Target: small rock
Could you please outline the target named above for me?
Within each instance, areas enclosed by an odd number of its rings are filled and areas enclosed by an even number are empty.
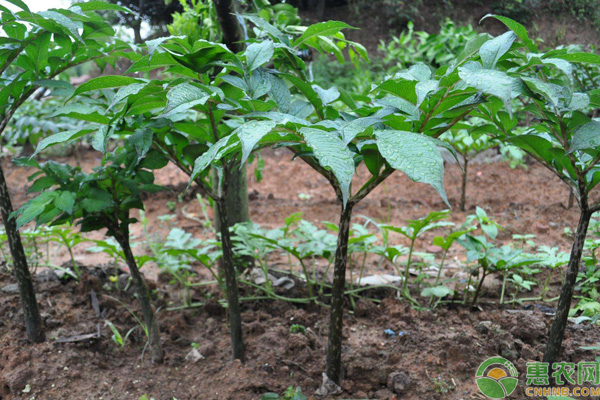
[[[534,226],[539,232],[547,232],[549,229],[549,227],[545,225],[539,223],[535,223]]]
[[[251,201],[257,200],[259,197],[259,192],[255,189],[250,193],[248,195],[248,199]]]
[[[482,334],[487,335],[489,332],[492,322],[490,321],[480,321],[482,322],[478,323],[475,329]]]
[[[558,223],[554,222],[550,221],[552,222],[549,222],[549,226],[553,228],[557,228],[559,226]]]
[[[441,253],[444,250],[440,247],[435,245],[431,245],[426,248],[426,251],[430,253],[437,254]]]
[[[4,377],[6,385],[10,390],[11,393],[18,393],[22,391],[26,386],[26,385],[31,378],[32,377],[32,373],[31,369],[24,365],[22,365],[21,368],[15,368],[12,372],[6,373]]]
[[[409,376],[402,372],[392,372],[388,377],[387,383],[387,387],[395,393],[400,395],[405,393],[409,390],[412,385],[412,381]]]
[[[210,343],[206,343],[198,348],[199,353],[205,357],[207,357],[211,356],[215,354],[214,344]]]
[[[376,391],[374,395],[374,396],[376,399],[387,400],[391,400],[394,396],[392,392],[390,390],[386,389],[381,389],[377,391]]]
[[[9,294],[17,294],[19,293],[18,286],[17,284],[9,284],[0,288],[0,291]]]
[[[199,350],[194,348],[194,349],[189,352],[185,357],[185,360],[188,361],[195,363],[206,358],[198,351]]]

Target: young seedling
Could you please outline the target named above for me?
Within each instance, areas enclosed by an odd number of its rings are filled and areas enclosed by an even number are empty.
[[[157,319],[151,304],[150,292],[140,272],[130,244],[129,226],[137,221],[129,215],[132,209],[143,209],[142,192],[155,192],[162,189],[153,183],[155,177],[151,171],[165,166],[168,160],[159,153],[149,149],[149,142],[145,147],[131,137],[123,148],[119,148],[113,153],[105,152],[102,164],[91,173],[87,174],[72,166],[50,162],[41,165],[32,159],[22,160],[21,164],[39,168],[44,176],[40,178],[48,181],[45,189],[36,197],[29,201],[18,210],[18,227],[33,221],[39,224],[59,224],[79,222],[83,233],[107,228],[107,235],[114,237],[121,248],[135,286],[142,310],[146,330],[148,334],[150,354],[153,362],[160,363],[164,360]]]
[[[499,52],[480,51],[480,60],[460,68],[461,78],[470,86],[482,91],[488,99],[487,103],[480,105],[477,116],[486,119],[497,127],[501,140],[520,147],[552,172],[570,188],[580,208],[580,217],[555,317],[551,327],[543,361],[551,364],[556,360],[560,351],[569,313],[589,222],[593,213],[600,210],[600,203],[591,203],[590,194],[600,181],[598,172],[600,168],[600,122],[588,117],[588,110],[598,107],[598,98],[594,91],[586,92],[574,85],[572,74],[573,65],[583,64],[600,65],[600,55],[582,52],[573,52],[566,48],[544,52],[540,51],[523,26],[505,17],[493,16],[512,30],[490,41],[501,45]],[[519,135],[515,129],[518,120],[512,113],[511,102],[518,96],[525,107],[518,112],[532,117],[525,133]]]
[[[403,289],[404,295],[410,298],[410,294],[408,290],[408,282],[410,274],[410,269],[414,247],[416,240],[427,231],[438,228],[453,225],[453,223],[446,221],[441,221],[448,217],[450,213],[449,209],[441,212],[432,212],[423,218],[415,220],[409,220],[407,226],[403,227],[396,227],[389,225],[384,225],[380,228],[390,231],[398,233],[404,236],[410,240],[410,244],[407,263],[405,267]]]
[[[102,66],[100,59],[111,60],[107,55],[123,44],[114,40],[114,31],[111,25],[93,11],[100,10],[120,10],[127,13],[125,8],[102,1],[93,1],[77,4],[68,9],[59,10],[54,9],[34,14],[22,0],[7,0],[21,11],[14,12],[0,4],[0,24],[6,37],[2,39],[5,44],[0,51],[0,140],[2,140],[5,129],[19,107],[41,87],[70,90],[68,83],[53,79],[72,67],[87,61],[95,60]],[[42,342],[45,338],[37,304],[32,281],[25,254],[15,221],[11,216],[13,209],[3,170],[0,165],[0,212],[6,231],[14,268],[14,274],[18,284],[28,338],[33,342]]]
[[[465,211],[466,200],[467,180],[469,161],[481,153],[498,145],[497,141],[487,134],[491,131],[490,127],[483,124],[478,119],[474,118],[470,121],[461,125],[460,128],[451,130],[443,134],[440,139],[445,141],[452,145],[456,152],[461,155],[463,161],[462,168],[462,175],[461,194],[459,208],[461,211]]]

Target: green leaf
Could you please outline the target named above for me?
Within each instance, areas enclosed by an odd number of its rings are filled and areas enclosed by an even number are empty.
[[[134,78],[126,76],[117,76],[111,75],[109,76],[101,76],[90,80],[84,83],[77,87],[75,91],[74,95],[78,95],[86,92],[119,87],[125,86],[137,83],[144,82],[140,79]]]
[[[42,191],[51,187],[58,182],[52,177],[48,176],[45,176],[41,178],[36,180],[33,184],[28,190],[27,193],[37,193]]]
[[[275,102],[280,110],[284,113],[288,113],[290,111],[291,101],[291,94],[289,89],[284,81],[280,78],[273,74],[268,74],[270,82],[270,86],[269,95]]]
[[[234,135],[229,135],[222,138],[217,142],[210,147],[206,152],[196,159],[192,173],[190,179],[190,183],[201,173],[209,167],[212,162],[220,157],[233,145],[235,145],[235,143],[231,145],[229,143],[233,136]]]
[[[87,197],[81,201],[81,205],[84,210],[91,213],[104,211],[114,205],[111,195],[107,191],[96,188],[92,188],[87,195]]]
[[[76,194],[68,191],[63,191],[59,195],[54,202],[54,205],[60,210],[69,214],[73,214],[73,208],[75,204]]]
[[[173,38],[183,39],[187,38],[184,36],[170,36],[166,37],[162,37],[155,39],[146,41],[147,51],[148,49],[149,61],[151,61],[152,60],[154,53],[159,46],[164,42]]]
[[[483,44],[479,50],[479,52],[484,68],[489,69],[493,69],[499,60],[511,47],[517,36],[511,30]]]
[[[244,124],[237,128],[233,133],[237,135],[241,142],[242,148],[242,153],[241,166],[243,166],[257,143],[276,126],[276,123],[271,121],[251,121]]]
[[[597,150],[600,145],[600,122],[596,121],[592,121],[587,123],[579,128],[574,132],[573,137],[571,141],[568,153],[571,153],[575,151],[587,149],[592,149]]]
[[[323,105],[329,104],[338,99],[340,95],[340,93],[336,87],[332,87],[328,89],[324,89],[317,85],[312,85],[313,90],[315,91],[321,100]]]
[[[335,34],[346,28],[353,28],[349,25],[343,22],[337,21],[329,21],[325,22],[322,22],[309,26],[300,37],[296,39],[293,45],[296,47],[310,39],[319,36],[330,36]]]
[[[125,13],[133,13],[130,9],[118,5],[104,0],[90,0],[92,1],[80,2],[74,4],[69,8],[74,8],[79,7],[83,12],[92,11],[117,11]]]
[[[313,128],[303,128],[299,131],[303,136],[307,144],[313,151],[320,165],[333,172],[338,182],[342,196],[343,205],[345,206],[349,197],[350,187],[355,168],[353,154],[336,133]]]
[[[63,143],[68,144],[75,140],[84,136],[94,131],[93,129],[84,129],[82,130],[76,130],[64,131],[50,136],[42,140],[38,145],[35,151],[32,155],[31,158],[35,157],[37,154],[45,149],[54,145]]]
[[[406,174],[411,180],[428,184],[438,191],[445,203],[449,205],[443,184],[444,172],[443,159],[436,144],[426,136],[410,132],[390,130],[378,130],[374,132],[379,150],[383,156],[392,168],[399,170]]]
[[[526,28],[521,24],[509,18],[502,16],[490,14],[486,14],[480,21],[480,23],[487,18],[493,18],[498,20],[505,24],[508,28],[512,30],[526,46],[531,53],[537,53],[538,51],[537,45],[529,38]]]
[[[449,295],[453,295],[454,291],[451,289],[445,286],[437,286],[435,287],[431,287],[423,289],[421,293],[421,296],[426,297],[430,297],[434,296],[440,298],[442,298]]]
[[[121,101],[129,97],[138,93],[145,87],[146,87],[147,83],[135,83],[130,85],[122,87],[118,90],[113,99],[111,103],[107,109],[107,111],[109,110]]]
[[[31,15],[32,15],[32,13],[29,8],[24,1],[20,0],[6,0],[10,3],[20,8],[25,11]]]
[[[248,46],[245,52],[246,59],[248,70],[252,71],[261,66],[265,64],[270,60],[273,55],[274,51],[274,43],[270,40],[267,40],[259,42],[253,43]]]
[[[474,69],[463,67],[459,67],[459,75],[462,80],[469,85],[483,92],[497,97],[503,101],[506,108],[511,112],[511,100],[523,91],[520,80],[511,77],[501,71],[485,69]]]
[[[52,10],[38,13],[41,16],[47,19],[53,20],[57,24],[66,29],[71,33],[71,35],[83,43],[84,42],[79,33],[79,29],[83,29],[83,25],[81,22],[72,20],[60,13]]]
[[[127,143],[135,148],[138,158],[138,162],[143,159],[149,150],[152,144],[153,137],[153,133],[151,129],[147,128],[136,131],[133,135],[132,135],[127,138]]]
[[[200,88],[190,83],[182,83],[172,88],[167,94],[167,105],[160,117],[167,117],[187,110],[197,105],[203,105],[210,97],[210,95]]]
[[[560,54],[553,53],[551,58],[557,58],[576,63],[581,63],[600,64],[600,55],[595,54],[591,53],[566,53]]]
[[[40,195],[28,202],[22,207],[17,211],[20,215],[16,222],[17,222],[17,229],[30,222],[37,218],[41,214],[45,211],[47,205],[54,201],[56,194],[53,192],[44,192],[40,194]]]
[[[555,84],[544,82],[536,78],[522,77],[522,81],[524,81],[528,88],[534,92],[541,95],[546,100],[554,107],[558,107],[563,88],[560,86]]]

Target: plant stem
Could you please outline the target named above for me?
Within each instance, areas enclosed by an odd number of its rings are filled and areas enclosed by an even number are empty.
[[[12,258],[14,275],[17,281],[24,317],[25,325],[28,337],[31,342],[38,343],[43,342],[45,338],[42,321],[39,312],[31,275],[28,266],[20,235],[17,229],[15,218],[11,218],[10,215],[13,211],[11,200],[7,185],[1,165],[0,166],[0,213],[5,226],[8,242]]]
[[[441,274],[447,254],[449,249],[445,249],[443,254],[442,258],[434,284],[434,287],[438,285]],[[430,300],[429,308],[430,307],[431,308],[433,301],[433,295]]]
[[[122,249],[132,278],[137,291],[147,331],[152,362],[160,364],[164,359],[157,319],[152,308],[150,294],[147,286],[139,270],[130,246],[128,230],[118,232],[116,238]]]
[[[467,174],[468,168],[468,160],[466,156],[466,155],[462,158],[464,158],[464,170],[462,176],[461,195],[460,206],[460,210],[465,212],[466,196]]]
[[[232,250],[233,246],[231,240],[227,216],[225,199],[222,194],[217,200],[217,205],[220,209],[219,216],[219,226],[221,237],[223,256],[223,261],[222,266],[225,277],[226,291],[230,326],[230,330],[233,358],[244,361],[245,357],[245,348],[243,339],[241,313],[238,292],[237,277]],[[227,193],[227,180],[224,183],[225,188],[224,193]]]
[[[503,304],[505,292],[507,277],[507,271],[504,271],[502,275],[503,275],[503,280],[502,287],[501,291],[500,304]]]
[[[472,302],[472,307],[474,307],[476,303],[482,287],[482,285],[487,275],[487,267],[485,263],[481,263],[483,270],[482,276],[475,293]]]
[[[409,271],[411,263],[413,250],[414,248],[414,244],[416,239],[412,239],[411,242],[407,263],[405,271],[405,276],[403,288],[404,295],[408,294],[407,290],[410,271]]]
[[[346,279],[346,267],[348,255],[348,247],[350,224],[352,213],[352,204],[348,203],[341,211],[335,260],[331,310],[327,354],[327,362],[326,373],[329,379],[340,385],[342,378],[341,358],[342,348],[343,313],[344,311],[344,294]]]
[[[549,333],[548,341],[544,355],[543,361],[551,364],[555,362],[560,351],[568,318],[569,311],[572,299],[578,271],[582,256],[586,234],[592,214],[588,209],[582,209],[566,273],[562,287],[561,292],[555,316],[551,327]]]
[[[544,297],[552,275],[555,269],[551,268],[547,278],[546,279],[540,297],[541,300],[544,300]]]

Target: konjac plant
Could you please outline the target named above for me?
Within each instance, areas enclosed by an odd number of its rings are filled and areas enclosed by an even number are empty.
[[[591,112],[600,105],[597,90],[581,91],[581,86],[576,85],[572,75],[576,65],[600,65],[600,55],[582,52],[572,52],[571,47],[543,52],[528,36],[526,29],[521,25],[507,18],[494,16],[508,27],[510,31],[492,40],[499,44],[498,51],[480,52],[481,58],[459,68],[460,77],[471,87],[481,91],[488,101],[479,105],[477,115],[495,125],[500,139],[525,151],[554,174],[571,189],[580,209],[580,216],[555,316],[551,327],[543,361],[553,364],[560,351],[584,247],[585,239],[592,214],[600,210],[600,202],[592,202],[591,197],[600,179],[600,121],[591,117]],[[519,128],[519,121],[527,121],[525,130]],[[513,113],[513,105],[518,106]]]
[[[443,184],[443,160],[438,147],[451,148],[446,143],[435,139],[464,119],[484,99],[477,90],[464,84],[458,75],[458,68],[477,55],[479,48],[490,39],[490,35],[478,35],[451,64],[434,72],[424,64],[418,64],[387,79],[371,91],[371,96],[356,96],[331,88],[327,89],[311,84],[303,71],[277,74],[285,82],[283,99],[288,99],[288,91],[294,96],[295,102],[277,102],[279,110],[267,109],[250,115],[263,121],[253,121],[238,127],[233,137],[223,138],[196,161],[196,171],[202,171],[208,163],[219,163],[223,158],[244,157],[252,149],[264,146],[284,146],[328,180],[340,202],[340,216],[333,282],[327,365],[321,393],[326,395],[336,391],[342,379],[341,354],[349,233],[353,208],[397,169],[415,181],[429,184],[439,192],[443,200],[447,202]],[[336,33],[347,26],[341,23],[327,22],[308,27],[293,45],[318,42],[324,33]],[[352,182],[356,167],[363,163],[372,176],[356,190],[352,191]],[[282,32],[272,26],[256,24],[273,40],[281,41]],[[236,85],[249,85],[248,80],[235,79]],[[274,66],[278,66],[277,57]]]
[[[21,10],[15,12],[0,4],[0,24],[4,33],[0,40],[1,45],[0,52],[0,142],[4,139],[4,132],[16,111],[40,88],[62,89],[65,83],[54,79],[72,67],[94,59],[100,66],[115,59],[109,54],[125,45],[114,39],[115,32],[110,24],[94,12],[101,10],[116,10],[128,12],[125,8],[102,1],[92,1],[77,4],[68,9],[52,9],[34,14],[22,0],[6,0]],[[14,274],[18,284],[28,338],[33,342],[40,342],[44,340],[44,333],[31,278],[21,240],[13,214],[13,207],[3,171],[0,165],[0,211],[5,228],[14,266]]]
[[[32,159],[26,160],[20,159],[19,164],[37,168],[41,170],[33,176],[37,183],[41,180],[45,184],[36,190],[42,193],[22,206],[17,212],[17,225],[21,226],[34,220],[38,224],[60,225],[67,223],[80,223],[82,233],[106,229],[106,235],[113,237],[117,241],[121,248],[135,287],[142,311],[145,331],[147,337],[152,361],[156,363],[162,363],[163,355],[156,312],[153,308],[150,293],[139,269],[131,248],[129,226],[138,221],[130,214],[133,209],[143,209],[142,193],[153,193],[163,188],[154,184],[153,170],[164,167],[168,161],[161,153],[150,149],[152,143],[143,131],[129,137],[123,146],[110,151],[102,144],[103,162],[90,173],[83,173],[80,168],[51,161],[41,164]],[[44,149],[50,143],[68,142],[73,134],[69,132],[64,132],[55,135],[40,143],[39,150]]]
[[[295,140],[297,137],[284,128],[274,131],[277,121],[265,120],[265,116],[272,115],[280,119],[292,118],[301,121],[307,110],[307,103],[294,99],[284,78],[312,88],[306,83],[305,68],[301,50],[311,48],[321,51],[329,51],[330,46],[336,46],[338,53],[348,43],[338,31],[349,25],[339,22],[329,22],[307,27],[290,27],[286,34],[256,15],[245,15],[246,19],[255,26],[257,33],[245,50],[235,53],[222,44],[201,40],[192,43],[186,37],[173,37],[156,39],[146,43],[147,53],[130,52],[122,54],[133,61],[128,73],[144,73],[160,68],[170,77],[163,81],[121,76],[102,76],[80,85],[74,93],[80,103],[84,97],[85,103],[77,106],[77,114],[69,111],[73,104],[67,105],[64,112],[74,118],[92,120],[102,124],[95,135],[101,143],[112,139],[117,125],[119,136],[139,136],[190,177],[203,196],[213,201],[220,221],[219,231],[223,254],[222,273],[225,281],[233,357],[243,360],[245,356],[237,278],[239,272],[235,264],[228,212],[225,203],[231,194],[231,175],[244,165],[253,152],[262,148]],[[61,137],[50,137],[44,143],[52,144],[79,139],[81,133],[74,133]],[[118,89],[115,93],[105,96],[108,89]],[[362,47],[356,43],[355,48],[362,52]]]

